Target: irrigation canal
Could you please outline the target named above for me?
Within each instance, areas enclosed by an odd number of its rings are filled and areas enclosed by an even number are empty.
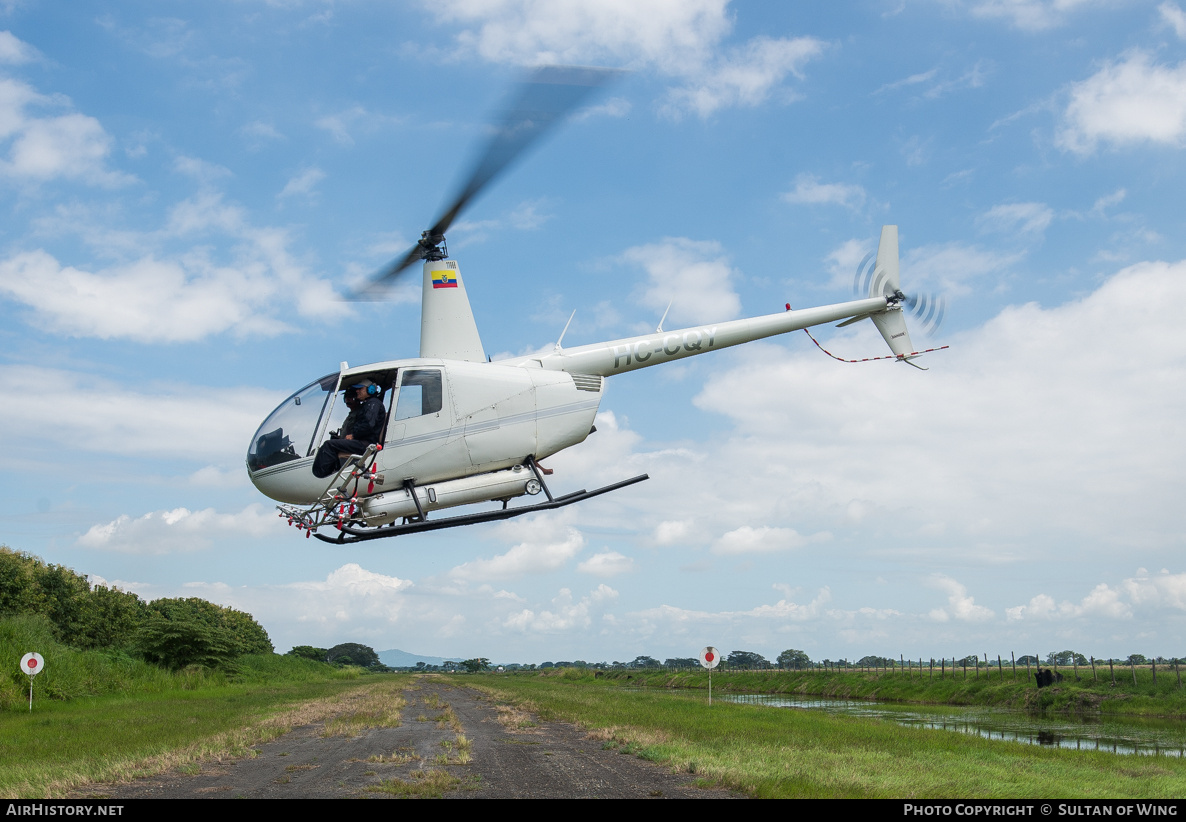
[[[883,719],[911,727],[943,730],[977,735],[983,738],[1082,750],[1096,750],[1125,755],[1158,755],[1179,757],[1186,756],[1186,722],[1170,719],[1095,717],[1032,714],[996,708],[906,705],[902,704],[776,695],[742,695],[717,696],[722,701],[776,708],[819,710],[835,714]]]

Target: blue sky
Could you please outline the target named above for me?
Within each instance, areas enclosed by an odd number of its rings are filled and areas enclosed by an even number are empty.
[[[1031,653],[1179,655],[1186,601],[1182,516],[1186,350],[1179,317],[1186,293],[1186,13],[1179,2],[934,0],[806,4],[493,0],[58,4],[0,1],[0,366],[0,541],[150,597],[197,595],[255,613],[280,649],[351,641],[436,655],[517,661],[692,656],[706,644],[773,655],[793,646],[816,658]],[[630,70],[487,192],[449,233],[488,352],[511,356],[551,345],[575,308],[567,346],[651,331],[671,300],[670,327],[849,300],[854,269],[887,223],[900,225],[903,286],[945,294],[947,318],[923,371],[885,362],[849,366],[824,357],[802,333],[611,379],[593,438],[549,460],[560,491],[651,473],[650,482],[549,515],[343,548],[297,537],[247,481],[243,455],[258,424],[289,393],[339,366],[416,355],[419,336],[418,278],[379,304],[344,304],[335,295],[409,246],[443,206],[509,88],[528,66],[554,62]],[[841,357],[881,355],[881,338],[868,323],[818,334]]]

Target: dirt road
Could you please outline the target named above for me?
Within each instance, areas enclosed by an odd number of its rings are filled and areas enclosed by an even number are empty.
[[[255,757],[187,766],[179,771],[112,785],[92,786],[87,795],[117,798],[382,798],[405,796],[462,798],[741,798],[729,792],[694,787],[691,775],[674,774],[564,723],[544,722],[471,689],[455,687],[442,679],[424,678],[406,692],[396,727],[361,727],[347,715],[353,708],[343,705],[343,717],[300,727],[258,748]],[[392,710],[384,725],[396,724]]]

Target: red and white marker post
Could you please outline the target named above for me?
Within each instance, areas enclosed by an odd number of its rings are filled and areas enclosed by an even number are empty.
[[[32,701],[33,697],[32,686],[32,677],[40,673],[44,666],[44,660],[40,654],[34,652],[25,654],[22,658],[20,664],[20,670],[30,677],[29,706],[29,710],[32,711]]]
[[[700,658],[701,666],[709,670],[709,680],[708,703],[711,706],[711,672],[719,663],[720,659],[720,655],[716,648],[711,646],[707,646],[701,651]]]

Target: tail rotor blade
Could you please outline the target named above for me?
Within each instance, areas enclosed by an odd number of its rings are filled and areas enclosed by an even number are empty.
[[[854,279],[854,293],[861,298],[869,295],[869,287],[874,268],[874,264],[875,252],[869,252],[857,266]]]
[[[909,295],[904,302],[926,333],[933,334],[941,326],[945,313],[945,301],[943,297],[928,293]]]

